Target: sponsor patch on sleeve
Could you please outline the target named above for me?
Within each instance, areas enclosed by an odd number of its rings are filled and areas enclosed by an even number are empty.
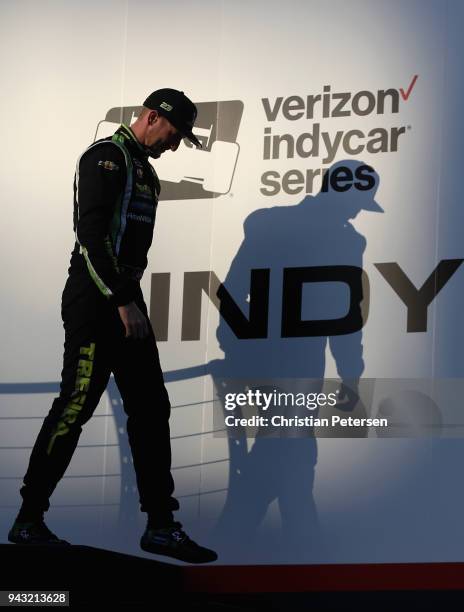
[[[98,165],[102,167],[107,170],[119,170],[119,166],[115,163],[113,161],[107,160],[106,161],[100,160],[99,162],[98,160]]]

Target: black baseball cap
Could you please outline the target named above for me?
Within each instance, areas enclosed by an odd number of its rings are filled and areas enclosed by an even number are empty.
[[[197,115],[197,109],[194,103],[181,91],[169,88],[164,88],[152,92],[144,101],[143,106],[151,110],[155,110],[161,115],[168,119],[173,126],[185,137],[187,138],[198,147],[202,147],[200,142],[193,133],[192,131]]]

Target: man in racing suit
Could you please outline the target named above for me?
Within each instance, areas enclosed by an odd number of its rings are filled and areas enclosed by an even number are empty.
[[[20,493],[24,501],[8,537],[14,543],[40,543],[67,545],[47,528],[42,514],[49,509],[49,498],[68,467],[84,424],[91,418],[112,372],[121,395],[127,417],[127,431],[132,453],[142,511],[148,514],[147,528],[141,539],[141,548],[196,563],[215,561],[216,553],[193,542],[173,518],[173,511],[180,507],[173,495],[174,485],[171,473],[171,455],[169,421],[170,403],[164,383],[155,339],[140,286],[140,280],[147,265],[147,253],[151,244],[161,183],[147,157],[157,158],[166,150],[176,151],[183,136],[201,147],[192,130],[197,113],[195,106],[181,91],[163,88],[154,92],[146,99],[140,115],[132,126],[121,125],[112,137],[97,141],[87,148],[77,162],[74,184],[74,227],[76,241],[62,298],[62,315],[65,337],[61,390],[43,424],[31,454],[29,465]]]

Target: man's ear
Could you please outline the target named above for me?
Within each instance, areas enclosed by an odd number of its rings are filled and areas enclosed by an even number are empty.
[[[148,124],[150,125],[154,124],[157,120],[159,116],[158,112],[155,110],[151,110],[148,116]]]

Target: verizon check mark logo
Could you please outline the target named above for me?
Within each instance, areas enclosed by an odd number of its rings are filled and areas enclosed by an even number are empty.
[[[404,101],[407,101],[414,87],[418,77],[417,73],[413,78],[406,92],[405,92],[403,88],[399,88],[399,90],[400,94]]]

